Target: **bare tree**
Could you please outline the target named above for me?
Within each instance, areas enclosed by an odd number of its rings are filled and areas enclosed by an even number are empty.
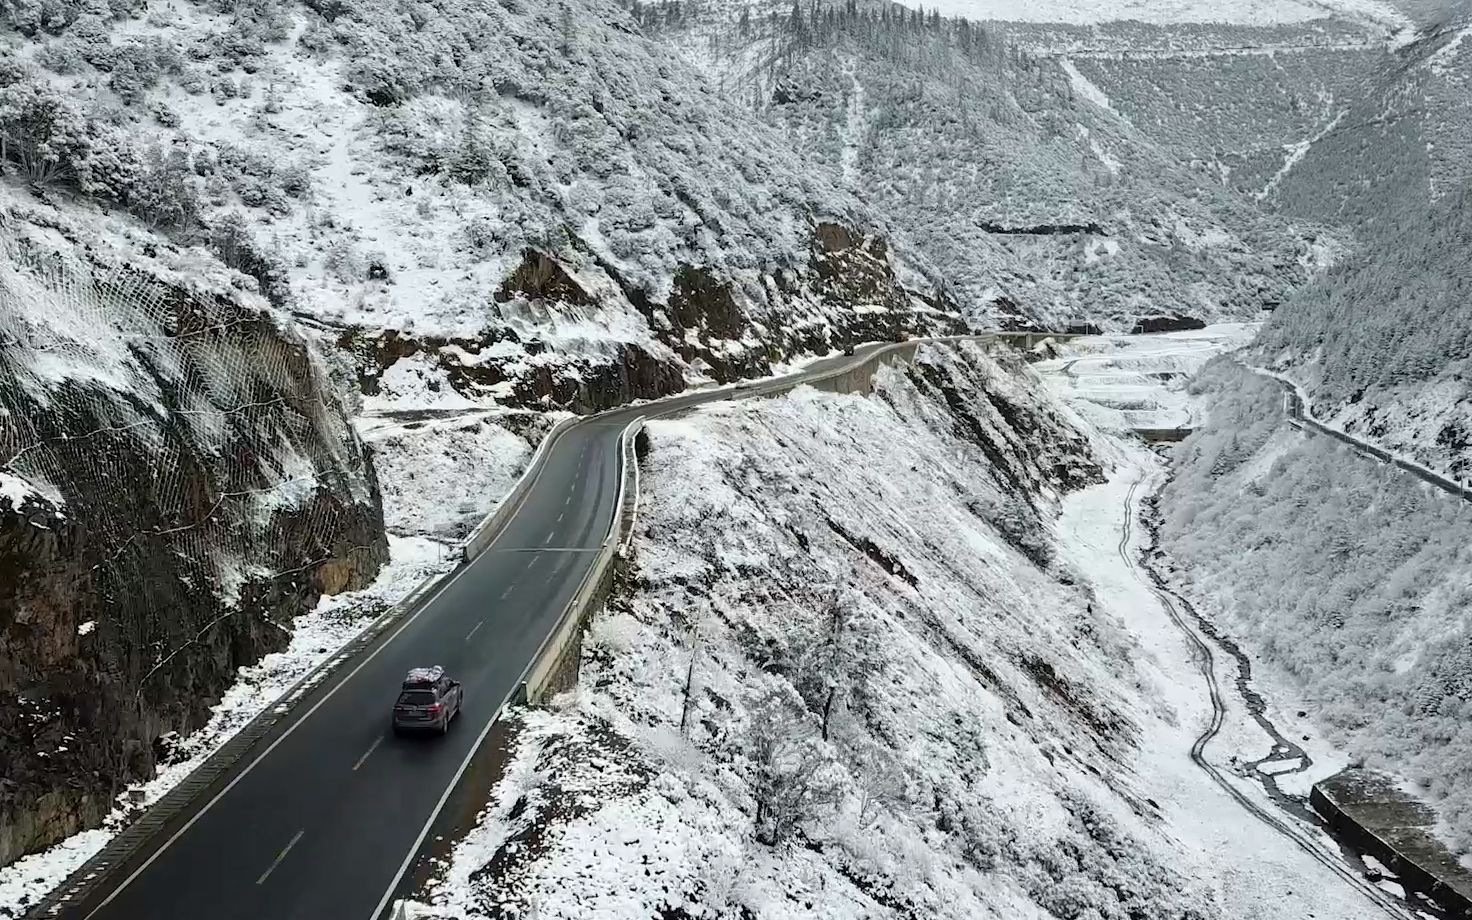
[[[877,665],[872,632],[863,616],[859,599],[847,590],[836,590],[823,602],[814,632],[802,657],[801,670],[797,682],[804,698],[819,716],[822,740],[830,740],[835,707],[846,694],[852,693],[856,683],[864,681]]]
[[[833,806],[839,800],[839,787],[831,778],[831,762],[815,739],[804,731],[804,718],[787,693],[773,689],[753,709],[749,736],[750,756],[754,765],[753,794],[756,801],[755,832],[758,841],[771,847],[786,839],[807,819],[820,809]]]
[[[908,793],[906,778],[899,760],[892,751],[868,739],[861,739],[853,749],[850,769],[858,785],[857,801],[859,826],[866,827],[873,823],[882,811],[906,802]]]

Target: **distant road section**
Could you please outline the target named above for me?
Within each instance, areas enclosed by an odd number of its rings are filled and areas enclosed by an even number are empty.
[[[1313,416],[1306,394],[1300,385],[1286,376],[1260,367],[1243,364],[1252,372],[1276,382],[1285,389],[1284,410],[1290,423],[1297,427],[1329,436],[1353,448],[1361,454],[1384,463],[1392,464],[1441,490],[1472,503],[1472,484],[1462,482],[1408,458],[1393,453],[1366,439],[1355,436],[1321,421]]]

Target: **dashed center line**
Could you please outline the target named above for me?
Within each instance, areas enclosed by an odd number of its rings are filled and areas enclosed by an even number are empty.
[[[556,534],[556,530],[552,529],[547,535],[542,542],[543,546],[548,545],[553,538]]]
[[[476,624],[465,637],[465,641],[469,641],[472,636],[484,625],[484,619]]]
[[[564,519],[566,511],[562,511],[558,516],[556,520],[560,522]]]
[[[500,598],[504,600],[514,591],[514,584],[509,586],[500,594]]]
[[[267,878],[280,864],[285,858],[289,852],[302,837],[304,833],[304,828],[295,834],[290,841],[280,852],[272,863],[267,868],[256,881],[257,886],[263,884]]]
[[[384,736],[380,735],[358,760],[351,769],[356,772],[377,747],[381,744]]]

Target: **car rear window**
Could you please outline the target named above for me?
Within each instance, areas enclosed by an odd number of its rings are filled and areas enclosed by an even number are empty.
[[[423,706],[432,705],[435,701],[435,696],[433,692],[429,691],[403,691],[398,700],[398,704],[404,705]]]

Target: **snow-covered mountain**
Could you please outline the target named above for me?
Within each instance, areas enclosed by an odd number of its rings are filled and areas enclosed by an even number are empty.
[[[155,231],[201,243],[354,357],[364,392],[408,404],[448,391],[478,399],[580,408],[670,392],[690,380],[764,372],[771,362],[799,352],[825,352],[850,334],[870,338],[954,325],[936,291],[939,277],[915,248],[890,245],[882,222],[863,203],[816,173],[774,133],[704,80],[665,45],[644,36],[626,11],[605,0],[575,0],[555,11],[499,4],[408,5],[378,0],[323,4],[261,3],[217,7],[180,1],[163,8],[95,12],[83,6],[46,13],[11,5],[4,93],[12,160],[36,160],[36,183],[126,209]]]
[[[1124,329],[1249,316],[1286,302],[1264,341],[1277,365],[1305,377],[1321,407],[1456,471],[1465,467],[1464,336],[1464,274],[1469,32],[1450,19],[1410,37],[1403,21],[1374,3],[1239,5],[1230,24],[1203,24],[1199,4],[1085,5],[1064,23],[976,24],[989,16],[1047,19],[1061,6],[952,4],[948,18],[882,3],[399,2],[395,0],[14,0],[0,5],[0,147],[7,247],[0,371],[17,380],[0,426],[0,496],[9,572],[48,572],[44,580],[7,579],[17,610],[48,609],[51,620],[4,619],[0,724],[21,785],[0,785],[5,822],[0,862],[99,819],[122,784],[148,775],[171,734],[198,727],[238,667],[285,643],[285,624],[323,592],[358,586],[384,562],[385,534],[460,535],[517,473],[551,409],[584,411],[770,370],[849,342],[981,326],[1100,324]],[[926,437],[936,469],[955,447],[984,487],[940,480],[979,535],[974,545],[925,546],[925,585],[953,576],[970,593],[910,638],[927,680],[985,685],[988,668],[1058,719],[1069,745],[1031,735],[1015,766],[1068,761],[1069,777],[1047,786],[1053,837],[1041,844],[989,827],[1000,812],[951,776],[944,833],[975,838],[956,877],[1011,859],[1018,903],[1082,916],[1079,890],[1164,916],[1194,916],[1205,895],[1173,887],[1184,868],[1157,853],[1119,858],[1117,830],[1063,791],[1086,772],[1143,826],[1155,820],[1126,781],[1107,775],[1133,723],[1100,700],[1130,685],[1091,654],[1124,648],[1113,625],[1075,617],[1082,590],[1058,579],[1047,530],[1050,489],[1086,481],[1099,458],[987,358],[932,358],[919,379],[889,380],[887,418],[857,418],[878,435]],[[957,568],[980,551],[1040,617],[1069,611],[1040,634],[1092,647],[994,649],[1009,615],[990,585]],[[673,426],[663,434],[692,460],[782,477],[761,454],[794,449],[736,412],[722,424],[754,454],[695,458],[710,435]],[[760,610],[743,606],[720,666],[739,676],[771,664]],[[52,456],[58,442],[123,430],[102,460]],[[656,627],[688,587],[670,579],[634,613]],[[606,718],[643,679],[610,659]],[[868,551],[852,523],[831,522],[820,552]],[[123,553],[102,568],[84,605],[71,578],[108,546]],[[385,513],[370,456],[348,421],[359,411],[383,461]],[[930,828],[910,821],[904,866],[927,865]],[[159,308],[142,314],[113,296],[144,277]],[[396,412],[484,410],[415,429]],[[936,742],[954,765],[974,753],[964,730]],[[968,408],[946,402],[978,379],[992,389]],[[657,657],[679,644],[657,630],[636,648]],[[844,882],[872,901],[890,896],[867,875]],[[697,523],[671,501],[660,518],[677,530]],[[785,421],[807,437],[820,430],[799,406]],[[35,259],[54,250],[72,267],[53,277]],[[62,719],[37,718],[40,698],[63,700]],[[994,617],[978,636],[961,601]],[[95,779],[63,791],[53,777],[82,771]],[[984,714],[997,729],[1015,701],[1009,697]],[[201,529],[216,498],[233,510]],[[94,394],[85,412],[57,394]],[[750,787],[720,787],[739,808]],[[1134,13],[1155,24],[1095,22]],[[1079,692],[1076,671],[1108,692]],[[56,537],[34,542],[38,514]],[[694,770],[724,777],[719,758]],[[148,539],[119,534],[125,518]]]
[[[1083,30],[972,23],[867,3],[816,7],[809,12],[726,5],[671,23],[650,12],[645,18],[675,40],[731,94],[746,97],[823,173],[880,209],[943,271],[948,288],[977,326],[1006,322],[1018,314],[1052,328],[1090,321],[1128,329],[1152,318],[1242,318],[1279,301],[1313,269],[1312,252],[1324,229],[1274,216],[1234,186],[1223,186],[1214,165],[1196,151],[1167,145],[1135,125],[1056,47],[1091,34]],[[1237,41],[1276,42],[1284,39],[1272,30],[1221,30]],[[1146,29],[1129,40],[1168,41],[1172,34]],[[1371,40],[1368,31],[1336,25],[1363,45]]]

